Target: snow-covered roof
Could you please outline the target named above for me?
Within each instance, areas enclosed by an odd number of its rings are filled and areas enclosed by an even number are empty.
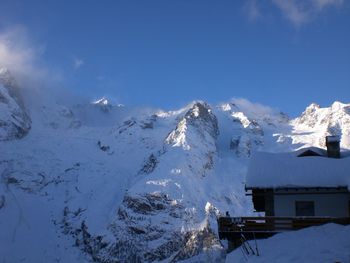
[[[350,160],[349,153],[347,152],[342,153],[342,158],[338,159],[321,156],[317,156],[297,157],[305,151],[310,150],[315,151],[314,147],[288,153],[276,153],[256,152],[252,157],[248,170],[246,181],[246,188],[268,188],[291,187],[346,187],[350,188]],[[320,153],[323,152],[316,150]]]

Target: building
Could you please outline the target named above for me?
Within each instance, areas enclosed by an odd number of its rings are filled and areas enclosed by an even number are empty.
[[[246,189],[252,197],[254,207],[257,212],[265,212],[265,216],[291,217],[304,216],[335,217],[350,217],[350,195],[349,191],[350,181],[350,156],[349,152],[340,152],[339,142],[339,138],[335,136],[330,136],[326,138],[327,150],[313,147],[305,148],[295,152],[287,153],[256,153],[252,159],[248,171],[246,185]]]
[[[326,141],[326,150],[314,147],[304,148],[294,152],[284,153],[271,153],[259,152],[253,155],[249,166],[245,186],[247,195],[251,195],[255,211],[260,212],[260,216],[254,217],[238,217],[234,218],[226,217],[219,218],[219,234],[221,238],[226,238],[236,243],[244,234],[246,239],[267,237],[279,232],[288,231],[331,222],[345,224],[350,224],[350,151],[340,151],[340,140],[338,136],[327,136]],[[261,216],[262,212],[266,215]]]

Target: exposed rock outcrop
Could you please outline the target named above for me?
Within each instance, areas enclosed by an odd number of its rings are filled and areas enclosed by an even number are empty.
[[[31,120],[26,110],[17,85],[15,80],[7,69],[0,68],[0,141],[10,140],[15,139],[19,139],[26,135],[29,131],[31,127]]]

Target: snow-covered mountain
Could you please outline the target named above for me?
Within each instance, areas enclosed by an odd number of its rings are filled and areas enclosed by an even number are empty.
[[[0,127],[1,131],[0,154],[0,262],[141,262],[161,261],[166,262],[189,261],[198,262],[203,261],[216,262],[225,261],[225,251],[216,234],[216,216],[227,211],[233,216],[254,214],[251,201],[244,193],[245,175],[249,158],[254,151],[289,151],[308,145],[324,147],[324,135],[337,134],[342,136],[342,148],[349,148],[350,114],[350,104],[335,103],[327,109],[312,103],[298,118],[290,120],[285,114],[267,107],[239,99],[218,105],[211,105],[202,101],[195,101],[181,109],[169,112],[150,108],[133,108],[110,104],[106,98],[89,104],[81,102],[73,104],[41,99],[34,104],[26,104],[20,99],[19,88],[8,81],[10,73],[1,73],[5,77],[0,78]]]

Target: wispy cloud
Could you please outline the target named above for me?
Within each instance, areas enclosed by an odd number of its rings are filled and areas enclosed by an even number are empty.
[[[279,111],[278,110],[268,106],[262,105],[264,104],[256,103],[252,102],[244,98],[233,98],[232,97],[231,102],[232,103],[238,107],[241,111],[245,112],[248,116],[248,117],[253,116],[273,115],[279,113]]]
[[[85,62],[83,62],[85,61],[79,58],[74,58],[73,61],[73,65],[74,69],[78,69],[82,66],[83,66]]]
[[[59,92],[62,92],[63,75],[60,70],[45,63],[45,54],[46,50],[44,45],[33,40],[25,27],[20,25],[7,27],[5,30],[0,30],[0,68],[4,68],[8,69],[19,85],[22,95],[25,99],[26,103],[31,103],[36,104],[48,99],[48,98],[57,99],[59,96]],[[68,96],[63,95],[60,97],[64,98]],[[51,95],[55,92],[55,96]]]
[[[254,21],[268,16],[267,12],[271,6],[277,7],[277,10],[279,10],[283,17],[289,21],[292,25],[298,28],[312,21],[322,14],[328,9],[336,7],[340,7],[344,4],[345,0],[268,0],[264,1],[252,0],[246,0],[243,6],[243,10],[249,20]]]
[[[31,76],[31,78],[43,78],[47,74],[47,70],[44,69],[44,67],[40,67],[40,63],[38,59],[44,51],[44,47],[35,47],[30,41],[27,33],[25,28],[20,26],[15,26],[0,32],[0,67],[4,67],[8,69],[18,78],[25,76]]]
[[[247,0],[244,5],[243,7],[243,11],[245,12],[249,19],[249,20],[254,21],[258,19],[262,15],[258,4],[257,0]]]
[[[337,6],[341,6],[344,1],[342,0],[272,0],[272,3],[279,8],[285,18],[291,22],[294,26],[299,27],[311,21],[317,17],[321,12],[327,8]]]
[[[343,4],[344,2],[344,0],[313,0],[315,7],[316,7],[320,10],[326,7],[331,6],[339,6]]]
[[[60,70],[45,63],[45,45],[44,45],[33,40],[27,30],[24,26],[12,26],[0,31],[0,68],[4,68],[8,69],[19,85],[20,92],[25,101],[26,105],[33,104],[44,103],[44,101],[53,100],[60,98],[66,98],[70,96],[63,94],[62,82],[63,84],[63,75]]]
[[[306,2],[305,0],[303,4],[295,0],[272,0],[273,3],[280,9],[282,13],[291,23],[297,27],[299,27],[309,21],[310,17],[310,10],[307,9],[305,3]]]

